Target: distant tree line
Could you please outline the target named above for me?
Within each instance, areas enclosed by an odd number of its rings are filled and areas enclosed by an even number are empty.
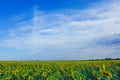
[[[120,60],[120,58],[106,58],[104,59],[89,59],[92,60]]]
[[[103,60],[120,60],[120,58],[106,58]]]

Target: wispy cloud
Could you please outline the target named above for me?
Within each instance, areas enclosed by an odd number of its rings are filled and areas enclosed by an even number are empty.
[[[120,56],[119,51],[120,53],[120,50],[116,49],[111,49],[110,46],[106,45],[109,48],[105,48],[98,44],[97,41],[98,41],[104,37],[105,37],[112,34],[120,33],[120,17],[119,19],[120,13],[120,4],[119,6],[120,1],[112,3],[110,2],[107,6],[105,3],[98,7],[98,6],[91,7],[87,9],[80,11],[82,10],[68,10],[60,12],[55,12],[49,13],[43,12],[45,11],[34,10],[33,18],[29,20],[23,22],[19,22],[16,24],[18,28],[9,30],[7,36],[7,37],[2,40],[1,41],[0,46],[3,47],[14,48],[24,50],[28,50],[28,53],[25,54],[31,55],[39,59],[43,59],[43,58],[39,56],[43,56],[45,60],[46,59],[56,59],[74,59],[91,58],[95,58],[100,57],[98,58],[109,57],[107,56],[112,57],[114,53],[115,58],[116,57]]]

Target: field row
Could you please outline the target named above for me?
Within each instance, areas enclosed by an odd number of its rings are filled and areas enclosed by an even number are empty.
[[[23,62],[8,61],[10,62],[1,61],[0,64],[0,80],[120,80],[120,60],[108,60],[104,61],[55,61],[51,62],[49,61],[37,62],[37,61],[25,62],[21,61]]]

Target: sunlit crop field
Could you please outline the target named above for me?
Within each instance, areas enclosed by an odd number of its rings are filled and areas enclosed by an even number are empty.
[[[27,61],[1,61],[0,64],[0,80],[120,80],[120,60],[105,60],[103,61]]]

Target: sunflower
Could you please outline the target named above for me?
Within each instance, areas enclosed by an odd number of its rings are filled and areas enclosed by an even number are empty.
[[[43,71],[42,76],[46,77],[47,73],[45,71],[44,73]]]
[[[118,67],[116,67],[118,71],[120,71],[120,67],[116,66]]]
[[[100,76],[99,78],[98,76],[97,80],[101,80]]]
[[[112,78],[113,77],[111,73],[103,71],[102,74],[110,78]]]

